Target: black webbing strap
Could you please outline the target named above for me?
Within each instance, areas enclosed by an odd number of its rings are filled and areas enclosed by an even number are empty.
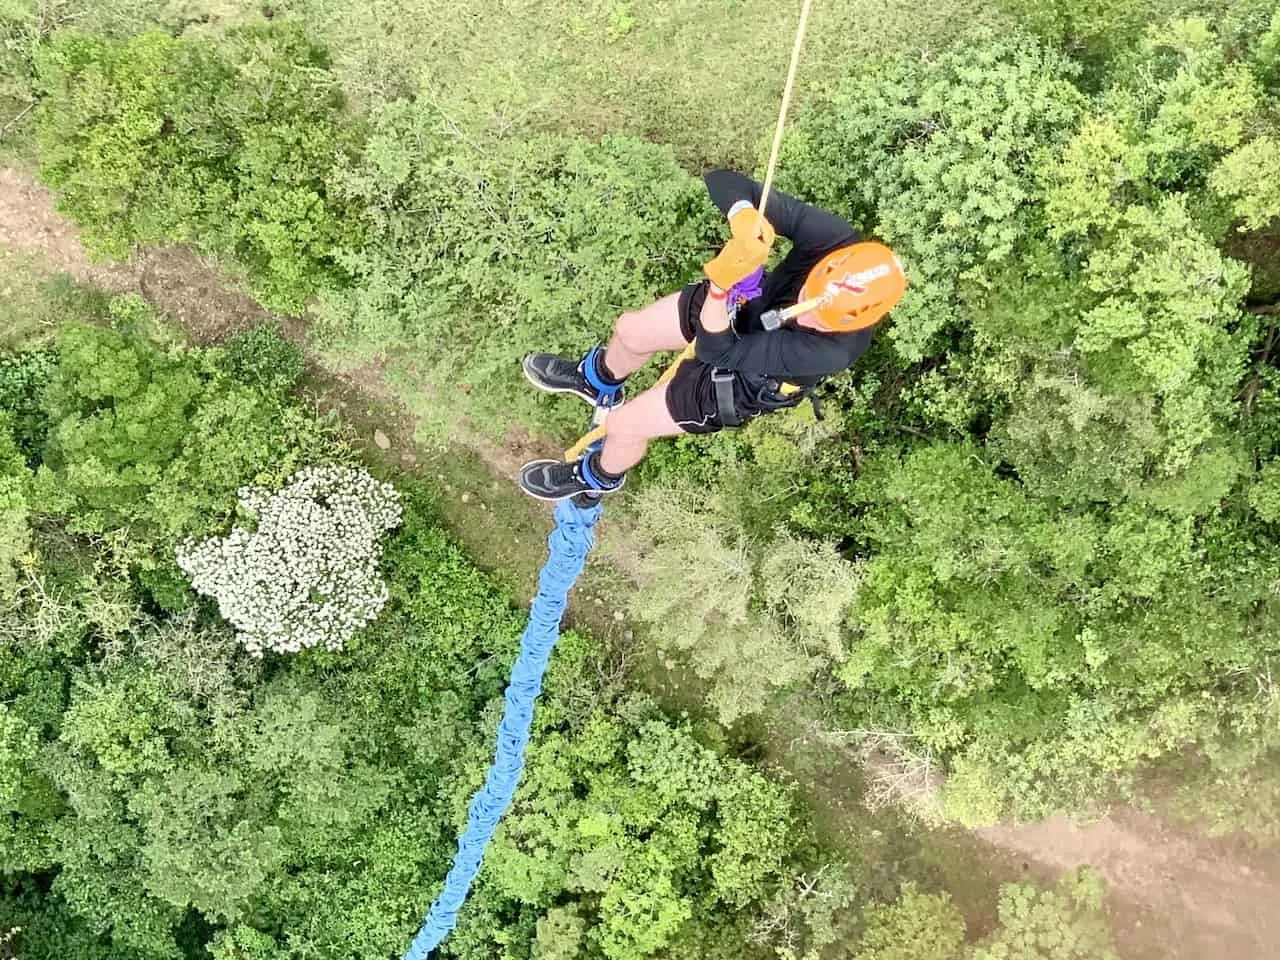
[[[711,380],[713,385],[720,423],[722,427],[736,427],[742,423],[742,419],[739,415],[734,394],[734,389],[736,378],[734,371],[718,369],[712,369]]]

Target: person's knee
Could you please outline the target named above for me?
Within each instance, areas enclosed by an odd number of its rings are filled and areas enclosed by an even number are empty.
[[[653,422],[655,418],[646,410],[644,404],[637,403],[633,405],[624,404],[609,415],[608,426],[608,435],[624,442],[646,441],[660,433],[660,428]]]
[[[633,353],[641,354],[653,351],[647,344],[646,327],[646,319],[643,311],[628,311],[620,315],[615,324],[615,335],[619,344],[625,349]]]

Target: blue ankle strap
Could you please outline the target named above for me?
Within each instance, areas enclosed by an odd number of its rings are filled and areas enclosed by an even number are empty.
[[[591,463],[603,445],[598,442],[588,447],[578,462],[578,472],[584,482],[593,490],[607,492],[614,490],[621,486],[624,478],[620,477],[613,481],[605,481],[596,474],[592,468]]]
[[[591,348],[583,359],[581,366],[583,374],[590,385],[606,403],[614,398],[623,387],[623,383],[610,383],[603,380],[598,371],[598,364],[601,358],[602,348],[598,345]]]

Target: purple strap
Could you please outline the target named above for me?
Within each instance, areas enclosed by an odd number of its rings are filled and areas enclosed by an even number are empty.
[[[732,301],[741,304],[757,297],[762,293],[762,283],[764,275],[764,267],[759,267],[755,271],[734,284],[728,291],[728,298]]]

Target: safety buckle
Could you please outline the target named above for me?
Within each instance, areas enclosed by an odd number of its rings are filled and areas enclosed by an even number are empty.
[[[777,330],[782,327],[783,323],[782,311],[778,309],[772,309],[762,312],[760,320],[763,329],[767,332],[772,332]]]
[[[713,368],[711,372],[711,381],[716,384],[733,383],[735,376],[735,371],[722,368]]]

